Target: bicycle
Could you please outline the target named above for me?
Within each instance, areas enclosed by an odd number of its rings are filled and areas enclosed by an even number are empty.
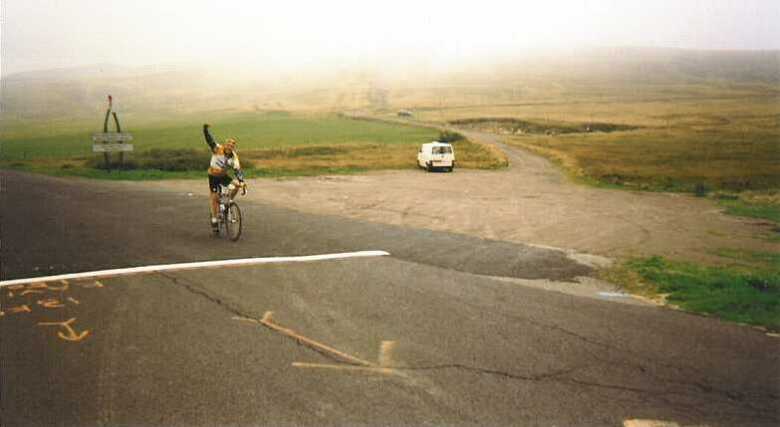
[[[215,236],[223,235],[232,241],[236,241],[240,238],[242,230],[242,222],[241,211],[238,205],[230,196],[230,191],[226,186],[221,186],[219,197],[218,227],[213,231]],[[245,191],[241,194],[246,195]]]

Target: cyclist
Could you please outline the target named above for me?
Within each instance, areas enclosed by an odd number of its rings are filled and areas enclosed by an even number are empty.
[[[234,198],[240,187],[242,190],[242,196],[246,194],[247,188],[240,165],[238,154],[236,151],[236,140],[232,138],[226,139],[224,144],[217,144],[214,137],[211,133],[209,124],[204,124],[203,129],[205,139],[212,152],[208,174],[210,193],[210,202],[211,222],[212,230],[218,232],[218,208],[220,188],[224,186],[228,188],[230,199]],[[232,169],[235,171],[236,179],[232,179],[228,174],[228,169]]]

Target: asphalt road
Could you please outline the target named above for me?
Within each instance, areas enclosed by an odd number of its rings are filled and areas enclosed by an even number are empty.
[[[628,305],[530,288],[487,276],[567,281],[593,272],[559,251],[456,235],[305,214],[263,204],[243,203],[246,233],[237,244],[210,237],[206,222],[206,192],[192,195],[1,172],[0,197],[1,280],[110,268],[246,257],[291,256],[382,249],[391,256],[245,267],[215,268],[2,288],[0,326],[0,425],[589,425],[622,425],[626,419],[666,420],[685,425],[778,425],[780,419],[780,341],[751,328],[660,308]]]

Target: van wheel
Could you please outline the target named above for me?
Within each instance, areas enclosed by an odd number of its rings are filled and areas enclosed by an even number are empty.
[[[448,172],[453,172],[454,167],[449,167],[448,170]]]
[[[432,172],[433,170],[432,164],[428,163],[426,165],[426,171],[428,172]]]

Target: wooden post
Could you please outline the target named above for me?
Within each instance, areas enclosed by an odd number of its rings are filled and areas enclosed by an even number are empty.
[[[116,127],[116,131],[117,133],[121,133],[121,128],[116,112],[112,112],[112,113]],[[124,151],[120,151],[119,154],[119,159],[120,169],[122,168],[124,159]],[[120,141],[120,143],[124,143],[124,141]]]
[[[109,117],[111,113],[111,97],[109,94],[109,106],[106,112],[103,129],[103,133],[108,133],[108,123]],[[110,154],[107,150],[104,153],[104,161],[106,170],[110,172]]]
[[[103,133],[93,135],[93,141],[100,144],[93,145],[93,151],[98,152],[103,151],[106,169],[110,172],[111,168],[111,151],[119,151],[119,166],[123,168],[124,160],[124,152],[133,150],[132,144],[125,145],[125,142],[132,141],[132,135],[128,134],[123,134],[117,113],[113,111],[113,100],[111,95],[108,95],[108,107],[104,118],[103,129]],[[113,120],[116,127],[115,132],[109,133],[108,127],[108,123],[111,116],[113,116]]]

